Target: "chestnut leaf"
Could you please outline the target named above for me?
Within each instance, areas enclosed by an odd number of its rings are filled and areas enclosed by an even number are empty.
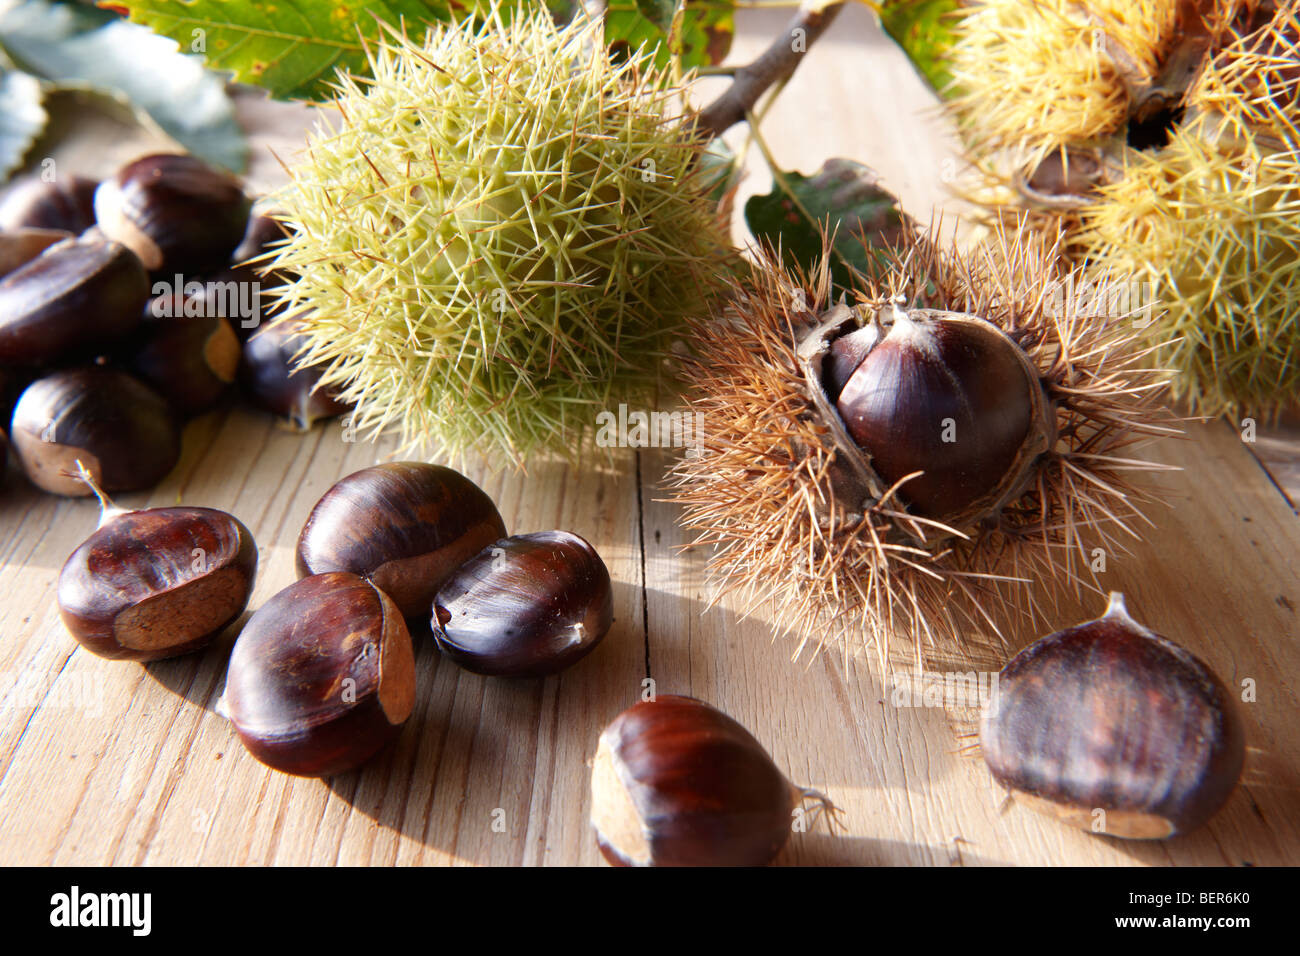
[[[40,82],[35,78],[22,72],[0,68],[0,182],[21,165],[24,157],[47,123],[48,115],[42,104],[43,95]]]
[[[604,25],[605,43],[613,49],[623,48],[634,50],[643,45],[656,49],[656,62],[661,66],[666,65],[675,51],[678,55],[682,66],[686,68],[720,64],[730,50],[734,34],[734,0],[687,0],[677,35],[672,32],[676,0],[611,0],[607,5]]]
[[[883,29],[903,50],[917,70],[937,92],[946,95],[952,80],[946,56],[953,43],[958,16],[959,0],[879,0],[870,4],[876,11]]]
[[[823,250],[823,233],[829,231],[835,236],[831,251],[831,275],[837,288],[853,288],[852,273],[863,269],[873,249],[886,244],[897,244],[911,228],[910,219],[898,207],[897,199],[878,185],[876,174],[867,167],[847,159],[831,158],[810,178],[796,172],[774,171],[773,192],[750,197],[745,206],[745,219],[754,237],[775,249],[779,244],[785,264],[811,273]]]
[[[451,10],[461,14],[487,5],[487,0],[360,0],[345,6],[331,0],[281,0],[275,4],[242,0],[114,0],[131,19],[181,43],[188,50],[200,39],[209,67],[231,71],[238,81],[266,88],[275,99],[300,99],[319,102],[331,98],[328,84],[335,79],[336,69],[362,76],[370,75],[364,46],[385,36],[384,23],[397,30],[404,24],[409,36],[420,38],[422,25],[450,19]]]
[[[197,157],[239,173],[245,167],[248,150],[223,78],[204,69],[201,59],[177,51],[176,44],[141,27],[98,10],[37,0],[0,6],[0,47],[18,66],[58,86],[93,90],[123,102]]]

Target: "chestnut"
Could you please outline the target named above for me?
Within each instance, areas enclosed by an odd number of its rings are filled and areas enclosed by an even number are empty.
[[[228,320],[218,316],[148,319],[122,356],[124,366],[161,394],[178,413],[187,416],[198,414],[214,407],[236,378],[241,356],[241,345]]]
[[[394,738],[413,710],[416,684],[412,643],[402,615],[389,597],[368,581],[349,573],[329,573],[303,578],[278,593],[251,616],[235,644],[229,664],[222,706],[250,754],[277,771],[304,776],[329,776],[358,767]]]
[[[21,228],[7,231],[0,231],[0,277],[7,275],[37,257],[48,247],[62,240],[73,238],[72,234],[63,231],[37,228]]]
[[[1157,839],[1192,830],[1206,821],[1222,806],[1237,783],[1244,762],[1244,731],[1231,694],[1203,662],[1176,644],[1146,629],[1128,616],[1122,595],[1113,592],[1104,617],[1045,637],[1016,655],[1003,669],[980,733],[984,758],[996,781],[1036,809],[1079,827],[1123,838]]]
[[[814,799],[819,805],[809,812],[838,812],[828,799],[817,791],[792,785],[753,736],[736,721],[706,703],[690,697],[663,695],[625,710],[602,732],[593,764],[591,818],[600,851],[611,864],[623,866],[750,866],[768,864],[785,845],[804,799]]]
[[[235,177],[189,155],[161,154],[146,156],[129,163],[97,188],[94,203],[98,226],[105,234],[131,248],[151,272],[197,274],[218,269],[229,263],[232,252],[242,242],[252,204]]]
[[[99,183],[95,180],[73,175],[57,177],[51,182],[38,178],[28,179],[11,189],[0,204],[0,229],[10,230],[28,227],[61,231],[78,234],[95,225],[94,196]]]
[[[96,484],[109,492],[139,490],[153,486],[167,474],[177,462],[180,452],[180,428],[165,401],[147,386],[126,373],[110,368],[96,366],[61,371],[32,382],[22,393],[12,415],[11,441],[29,479],[41,489],[60,495],[81,496],[92,493],[83,480],[71,474],[80,460]]]
[[[609,572],[594,548],[580,536],[561,530],[508,537],[493,543],[452,573],[434,597],[432,631],[439,649],[460,666],[479,674],[508,677],[539,677],[560,671],[588,654],[604,638],[613,621],[612,592]]]
[[[329,489],[313,507],[299,537],[296,552],[299,577],[331,571],[346,571],[366,577],[388,594],[407,617],[428,619],[437,590],[463,563],[506,534],[504,523],[491,499],[469,479],[449,468],[420,462],[395,462],[373,466],[346,476]]]
[[[149,291],[148,278],[139,260],[125,246],[91,235],[59,241],[0,280],[0,362],[33,365],[51,364],[129,335],[138,325]]]
[[[253,586],[259,556],[250,531],[240,521],[223,511],[201,507],[176,506],[124,512],[107,508],[101,525],[67,558],[58,581],[58,603],[64,624],[75,639],[94,654],[111,659],[150,661],[189,653],[205,646],[244,612]]]
[[[322,372],[319,368],[300,367],[294,359],[303,342],[290,321],[263,326],[248,339],[243,351],[240,373],[242,390],[257,406],[284,418],[295,428],[307,430],[318,420],[339,415],[347,411],[350,406],[338,401],[333,390],[319,386]]]
[[[887,486],[902,482],[898,493],[911,513],[960,528],[977,516],[988,514],[1021,492],[1032,462],[1055,441],[1055,418],[1036,370],[1018,344],[999,328],[977,316],[922,309],[903,310],[894,304],[892,322],[886,331],[877,320],[832,350],[824,375],[826,387],[852,440],[868,457],[871,468]]]

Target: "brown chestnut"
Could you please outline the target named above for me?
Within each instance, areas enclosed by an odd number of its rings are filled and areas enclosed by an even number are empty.
[[[26,180],[9,191],[0,205],[0,229],[35,228],[57,230],[78,234],[95,225],[94,196],[99,182],[80,176],[60,176],[51,181],[35,178]]]
[[[594,548],[580,536],[562,530],[513,536],[493,543],[454,572],[435,595],[431,629],[439,649],[460,666],[479,674],[509,677],[537,677],[559,672],[591,652],[607,633],[613,621],[612,592],[609,572]]]
[[[602,732],[593,764],[591,818],[600,851],[611,864],[623,866],[751,866],[769,863],[786,843],[806,798],[818,801],[810,813],[837,812],[828,799],[816,791],[792,785],[753,736],[736,721],[707,704],[690,697],[663,695],[625,710]]]
[[[229,664],[222,706],[246,747],[258,760],[281,772],[307,776],[329,776],[360,766],[394,738],[413,710],[416,685],[412,642],[401,614],[388,596],[363,578],[347,573],[330,573],[303,578],[281,591],[250,617],[234,647]]]
[[[999,328],[976,316],[923,309],[904,310],[895,305],[887,331],[877,323],[871,330],[856,333],[836,351],[833,345],[826,373],[828,396],[843,384],[834,401],[849,435],[869,458],[871,468],[888,485],[903,481],[898,494],[912,513],[960,527],[973,517],[989,513],[1021,491],[1031,463],[1054,441],[1056,422],[1035,369],[1019,346]],[[859,357],[850,374],[845,369]]]
[[[982,754],[996,780],[1037,810],[1084,829],[1124,838],[1160,839],[1200,826],[1222,806],[1237,783],[1244,761],[1244,732],[1231,694],[1205,664],[1184,649],[1135,622],[1126,611],[1122,595],[1113,593],[1104,617],[1045,637],[1016,655],[1001,671],[989,711],[981,725]]]
[[[0,280],[0,362],[35,365],[57,362],[127,336],[137,327],[149,293],[148,278],[139,260],[125,246],[93,236],[59,241]]]
[[[147,319],[138,334],[124,351],[122,361],[128,369],[162,395],[178,413],[186,416],[198,414],[212,408],[236,379],[241,356],[241,344],[227,320],[216,316]]]
[[[308,431],[317,420],[343,414],[351,407],[337,400],[335,392],[319,385],[323,371],[312,367],[300,367],[295,358],[303,342],[289,321],[262,327],[246,341],[240,371],[240,380],[243,391],[257,406],[284,418],[295,428]]]
[[[56,243],[73,237],[71,233],[58,230],[31,228],[18,229],[0,232],[0,277],[7,275],[34,259],[50,246]]]
[[[252,590],[259,555],[250,532],[239,520],[221,510],[179,506],[130,511],[106,510],[103,522],[68,558],[58,580],[58,602],[63,623],[79,643],[102,658],[149,661],[190,653],[205,646],[244,611]]]
[[[300,577],[330,571],[348,571],[368,578],[389,595],[407,617],[428,619],[436,592],[458,567],[506,534],[504,523],[491,499],[469,479],[447,467],[418,462],[395,462],[366,468],[340,480],[322,496],[310,513],[297,542],[297,567]]]
[[[98,187],[94,201],[97,223],[106,235],[131,248],[151,272],[198,274],[224,267],[243,238],[252,204],[235,177],[189,155],[161,154],[146,156],[129,163]]]
[[[180,452],[180,427],[164,400],[148,387],[125,372],[99,366],[61,371],[35,381],[22,392],[13,415],[11,439],[28,478],[41,489],[60,495],[83,496],[91,493],[85,482],[73,474],[80,460],[97,485],[109,492],[139,490],[153,486],[167,474],[177,462]]]

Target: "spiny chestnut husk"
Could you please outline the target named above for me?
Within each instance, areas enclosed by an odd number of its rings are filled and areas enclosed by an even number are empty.
[[[1102,618],[1044,637],[1015,656],[1001,671],[990,714],[981,723],[980,737],[984,758],[996,780],[1038,810],[1084,829],[1124,838],[1157,839],[1191,831],[1209,819],[1225,802],[1238,781],[1244,761],[1244,732],[1231,693],[1204,663],[1179,646],[1141,626],[1127,614],[1122,595],[1113,592],[1107,613]]]
[[[28,478],[41,489],[60,495],[83,496],[92,493],[89,485],[76,475],[80,461],[96,485],[108,492],[140,490],[152,487],[170,471],[180,457],[181,427],[164,400],[154,391],[130,375],[114,369],[96,366],[58,372],[32,382],[24,391],[13,412],[11,438]]]
[[[590,653],[609,631],[613,620],[612,588],[608,570],[594,548],[582,537],[562,530],[513,536],[497,541],[460,567],[443,583],[433,601],[432,630],[440,651],[459,665],[479,674],[509,677],[538,677],[558,672]]]
[[[1293,402],[1300,385],[1300,325],[1293,320],[1300,301],[1300,189],[1300,4],[1294,0],[1044,0],[992,0],[969,6],[955,25],[953,109],[963,126],[974,162],[989,182],[984,199],[1000,213],[1010,205],[1050,228],[1068,228],[1070,252],[1092,272],[1127,276],[1131,300],[1156,312],[1148,340],[1161,346],[1154,361],[1175,371],[1174,394],[1206,413],[1273,414]]]
[[[783,848],[807,798],[818,803],[809,813],[837,812],[829,800],[817,791],[792,785],[760,744],[743,726],[722,712],[692,697],[661,695],[625,710],[602,732],[593,764],[591,819],[600,851],[611,864],[622,866],[754,866],[768,864]]]
[[[300,534],[295,554],[299,577],[341,570],[366,577],[390,596],[406,617],[428,619],[437,590],[463,563],[506,534],[504,523],[492,500],[468,478],[449,468],[420,462],[396,462],[373,466],[346,476],[329,489],[314,506]]]
[[[185,654],[203,648],[243,612],[251,594],[257,567],[257,549],[249,530],[233,516],[211,508],[180,506],[121,512],[107,509],[102,524],[67,558],[58,581],[58,602],[63,623],[79,643],[102,658],[149,661]]]
[[[249,751],[261,762],[285,773],[308,776],[329,776],[359,767],[395,737],[413,710],[416,685],[412,644],[403,617],[389,597],[369,582],[349,573],[329,573],[304,578],[279,592],[249,618],[232,652],[221,706]]]
[[[431,443],[454,454],[475,446],[517,464],[535,449],[572,454],[603,408],[653,404],[666,381],[664,367],[689,315],[700,311],[736,258],[702,156],[707,144],[680,123],[682,91],[653,61],[653,49],[612,55],[601,38],[599,20],[557,27],[547,9],[534,3],[506,18],[500,11],[429,29],[420,42],[394,34],[382,39],[371,58],[372,79],[340,79],[335,127],[315,134],[277,202],[293,234],[272,265],[293,276],[282,296],[286,315],[305,310],[306,363],[326,366],[325,384],[342,386],[362,431],[397,426],[410,449]]]
[[[195,275],[224,267],[244,237],[252,204],[236,178],[190,155],[161,154],[146,156],[129,163],[98,187],[95,197],[95,210],[99,228],[107,235],[132,249],[150,271],[167,275],[178,273]]]
[[[1148,369],[1134,330],[1103,315],[1078,313],[1071,298],[1058,296],[1057,248],[1024,229],[966,254],[940,247],[930,235],[867,256],[855,306],[833,305],[826,259],[810,275],[788,272],[773,254],[761,254],[748,281],[736,283],[726,315],[697,323],[687,371],[697,386],[689,405],[703,423],[695,445],[673,468],[673,491],[695,543],[715,549],[708,569],[721,592],[736,590],[747,607],[767,605],[777,626],[793,632],[802,648],[840,645],[846,655],[874,644],[883,668],[892,634],[906,634],[918,656],[922,646],[966,651],[998,636],[1014,614],[1037,611],[1028,583],[1041,579],[1057,587],[1093,586],[1085,543],[1119,553],[1139,505],[1155,499],[1132,480],[1151,465],[1129,458],[1129,445],[1173,430],[1161,404],[1162,374]]]

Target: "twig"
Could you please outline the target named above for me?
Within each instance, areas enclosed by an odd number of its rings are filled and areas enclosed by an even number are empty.
[[[805,54],[826,30],[845,5],[846,0],[804,0],[796,14],[764,53],[751,63],[735,71],[733,81],[726,91],[700,113],[697,122],[697,130],[717,136],[745,118],[765,91],[776,82],[787,80],[794,73]]]

